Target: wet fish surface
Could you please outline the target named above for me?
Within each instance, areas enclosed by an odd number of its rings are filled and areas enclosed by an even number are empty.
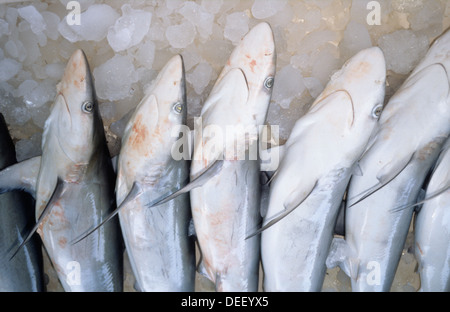
[[[423,183],[439,154],[450,132],[450,114],[449,81],[450,59],[446,51],[450,50],[450,32],[446,32],[434,42],[424,58],[417,66],[399,89],[390,99],[383,111],[375,135],[360,162],[362,175],[353,177],[349,185],[345,224],[345,240],[336,239],[329,260],[330,267],[337,264],[352,278],[352,291],[389,291],[391,287],[413,215],[414,208],[396,209],[416,202]]]
[[[195,120],[195,127],[202,130],[195,133],[193,158],[190,175],[192,181],[214,164],[217,159],[222,159],[221,170],[200,187],[192,189],[190,193],[192,212],[195,230],[202,256],[200,272],[213,282],[217,291],[258,291],[258,275],[260,256],[260,237],[256,236],[249,239],[245,237],[260,225],[260,164],[257,158],[251,159],[248,152],[258,145],[258,132],[250,134],[246,142],[246,147],[238,146],[236,150],[225,148],[238,145],[236,137],[226,136],[224,142],[211,149],[206,148],[213,142],[214,135],[206,133],[213,127],[219,132],[226,133],[227,126],[236,131],[231,134],[239,135],[237,128],[246,129],[263,125],[270,100],[275,72],[276,54],[272,30],[267,23],[260,23],[251,29],[234,50],[223,69],[202,109],[200,118]],[[241,152],[246,155],[241,158],[236,155]]]
[[[37,230],[65,291],[123,291],[123,272],[122,267],[123,249],[120,228],[117,220],[113,220],[85,239],[75,244],[74,240],[92,226],[98,223],[115,208],[115,199],[114,192],[115,176],[106,142],[102,121],[100,116],[92,78],[87,59],[82,50],[76,50],[69,60],[62,79],[57,88],[57,95],[44,129],[42,147],[42,156],[33,158],[3,171],[0,175],[0,188],[11,188],[8,181],[16,181],[19,187],[30,190],[35,195],[36,201],[35,215],[37,222],[33,230]]]
[[[11,259],[11,251],[26,238],[27,232],[33,223],[34,217],[34,200],[31,195],[23,191],[12,191],[4,194],[0,195],[0,292],[38,292],[45,291],[42,253],[41,244],[38,237],[33,237],[26,246]],[[13,142],[9,134],[6,123],[2,114],[0,114],[0,169],[10,166],[16,163],[16,155]]]
[[[192,218],[188,193],[183,194],[163,204],[151,208],[147,206],[174,188],[182,188],[189,180],[189,159],[173,154],[173,149],[179,137],[176,128],[185,125],[187,110],[184,69],[182,57],[178,55],[170,59],[158,76],[146,91],[146,95],[137,107],[124,132],[121,151],[118,160],[118,174],[116,188],[120,222],[129,259],[140,290],[145,291],[194,291],[195,275],[195,239],[189,235],[189,226]]]
[[[450,146],[447,141],[447,148],[442,153],[431,176],[430,180],[427,187],[424,203],[420,210],[416,215],[414,232],[415,238],[415,256],[418,262],[418,271],[420,276],[421,284],[419,291],[428,292],[450,292],[450,190],[449,186],[450,180]]]
[[[338,212],[351,175],[356,170],[357,162],[364,151],[382,110],[385,92],[385,62],[383,54],[379,48],[371,48],[361,51],[346,62],[342,69],[333,75],[325,89],[314,102],[308,112],[297,121],[286,143],[282,147],[281,159],[270,186],[269,204],[262,231],[262,261],[264,273],[264,291],[321,291],[327,267],[325,263],[332,240]]]

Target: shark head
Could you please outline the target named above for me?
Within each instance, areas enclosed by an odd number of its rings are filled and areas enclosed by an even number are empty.
[[[350,105],[348,107],[352,116],[351,121],[352,126],[359,124],[360,125],[366,127],[368,121],[375,122],[379,119],[383,108],[385,94],[386,66],[383,52],[377,47],[372,47],[360,51],[347,61],[340,70],[333,74],[328,84],[322,93],[315,101],[312,106],[312,110],[319,108],[324,99],[338,93],[345,97]]]
[[[230,80],[235,82],[237,79],[244,82],[244,86],[236,88],[236,93],[239,89],[242,94],[241,98],[245,98],[245,105],[239,109],[238,113],[245,119],[246,117],[253,124],[260,125],[264,123],[273,88],[276,65],[276,52],[273,32],[269,24],[265,22],[263,22],[253,27],[241,40],[232,52],[227,62],[216,81],[215,85],[212,89],[210,98],[219,97],[224,97],[230,95],[221,94],[221,90],[225,85],[224,80]],[[202,114],[214,101],[207,101],[202,111]],[[235,77],[229,78],[230,74]],[[230,106],[230,111],[234,111]]]
[[[99,112],[93,81],[88,62],[84,53],[82,50],[76,50],[69,59],[62,78],[60,82],[57,86],[57,95],[49,117],[46,121],[43,140],[43,150],[49,145],[55,148],[52,143],[55,138],[60,150],[72,163],[88,163],[100,140],[102,135],[104,136],[102,123]]]
[[[129,122],[124,132],[121,153],[119,162],[120,166],[119,174],[125,173],[132,180],[141,175],[151,174],[151,169],[146,170],[147,166],[152,166],[151,163],[165,163],[171,159],[171,150],[178,137],[177,129],[186,123],[187,110],[185,86],[185,78],[183,60],[179,54],[170,59],[145,91],[145,96],[138,105]]]

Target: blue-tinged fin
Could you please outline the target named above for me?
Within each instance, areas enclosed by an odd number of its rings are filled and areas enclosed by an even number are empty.
[[[46,216],[48,216],[51,210],[51,208],[61,197],[64,193],[66,189],[66,185],[65,182],[58,177],[57,181],[56,186],[48,202],[33,228],[32,228],[27,236],[19,246],[13,254],[10,259],[10,260],[14,258],[14,257],[17,253],[31,238],[37,230]]]
[[[337,237],[338,238],[333,238],[329,253],[326,260],[326,266],[330,269],[339,266],[344,273],[348,276],[354,280],[356,280],[358,276],[360,260],[355,258],[351,257],[350,247],[345,239]]]
[[[41,160],[41,156],[37,156],[13,165],[6,168],[0,172],[0,194],[10,191],[15,190],[23,190],[29,193],[34,197],[36,192],[36,183],[40,168]]]
[[[160,198],[146,205],[150,208],[163,204],[185,193],[187,193],[194,189],[203,185],[208,181],[219,173],[222,169],[224,160],[218,159],[208,167],[201,172],[199,176],[189,183],[180,189],[174,192],[170,192],[169,194],[164,195]]]
[[[246,239],[249,239],[259,234],[265,230],[269,228],[281,220],[292,212],[304,202],[314,190],[319,182],[316,181],[312,188],[307,192],[294,192],[290,195],[289,195],[287,200],[284,206],[285,209],[276,214],[270,218],[266,224],[259,229],[247,236]]]
[[[387,185],[401,173],[411,162],[414,157],[415,153],[411,154],[401,159],[395,159],[387,164],[382,168],[377,176],[379,182],[373,186],[364,191],[349,200],[358,199],[354,202],[348,207],[350,208],[356,205],[370,196]]]
[[[111,213],[104,218],[102,222],[101,222],[96,226],[82,234],[80,237],[73,240],[72,244],[75,244],[81,241],[87,237],[107,222],[117,215],[118,212],[124,207],[131,202],[135,200],[140,196],[143,194],[141,186],[136,180],[133,184],[131,189],[125,198],[119,206],[114,209]]]

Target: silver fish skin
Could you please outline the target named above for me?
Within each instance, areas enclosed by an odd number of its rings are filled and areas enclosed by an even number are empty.
[[[267,23],[260,23],[252,28],[232,52],[202,109],[200,118],[195,120],[195,129],[203,129],[195,133],[193,158],[190,175],[192,181],[218,158],[223,157],[223,166],[220,172],[200,187],[193,189],[190,193],[192,212],[195,230],[202,256],[200,271],[214,283],[217,291],[257,291],[260,254],[260,239],[259,235],[246,240],[247,235],[257,228],[260,222],[260,165],[258,159],[252,160],[246,156],[242,161],[233,150],[221,146],[234,146],[236,139],[232,135],[226,136],[224,143],[215,149],[207,149],[211,137],[206,134],[208,127],[212,126],[225,134],[227,126],[242,126],[243,130],[264,124],[272,91],[273,78],[275,73],[276,53],[272,30]],[[243,149],[239,150],[247,154],[257,143],[258,135],[248,138],[248,150]]]
[[[298,120],[284,146],[280,164],[271,183],[268,210],[263,225],[274,223],[262,232],[261,244],[265,291],[287,291],[316,292],[321,290],[326,271],[326,258],[332,241],[337,215],[350,178],[355,169],[356,163],[364,151],[375,127],[384,102],[386,73],[384,55],[379,48],[374,47],[361,51],[348,60],[341,70],[334,74],[324,90],[315,101],[308,112]]]
[[[0,292],[38,292],[45,291],[42,253],[41,244],[37,236],[33,237],[25,247],[11,259],[10,251],[24,240],[30,225],[34,223],[34,201],[32,196],[23,191],[13,191],[0,195]],[[0,169],[10,166],[16,163],[16,155],[13,142],[9,134],[6,123],[2,114],[0,114]]]
[[[418,270],[421,282],[419,291],[426,292],[450,292],[450,189],[448,189],[450,178],[450,148],[447,148],[441,155],[432,174],[426,190],[425,202],[418,213],[416,214],[414,231],[415,239],[415,256],[418,262]],[[447,191],[441,192],[444,188]]]
[[[182,188],[189,180],[189,164],[187,159],[175,159],[172,155],[172,150],[178,139],[177,127],[185,125],[187,110],[183,59],[179,54],[171,58],[145,92],[145,96],[137,107],[125,129],[121,150],[118,160],[118,173],[116,186],[117,202],[120,208],[119,217],[128,256],[140,291],[163,291],[167,292],[194,291],[195,275],[195,242],[188,232],[191,216],[189,194],[185,193],[164,204],[149,208],[147,205],[175,188]],[[140,195],[127,199],[129,193],[133,193],[137,187]]]
[[[424,180],[435,162],[450,132],[450,106],[449,87],[450,57],[447,52],[450,48],[450,32],[446,32],[434,42],[424,58],[413,71],[400,88],[390,99],[383,111],[374,137],[360,162],[363,176],[354,176],[349,184],[345,224],[345,240],[336,239],[330,255],[329,267],[340,264],[341,268],[352,278],[352,291],[389,291],[391,287],[413,215],[414,208],[402,209],[396,208],[415,203]]]
[[[93,82],[87,59],[83,51],[77,49],[68,61],[63,77],[57,87],[57,94],[44,128],[42,144],[42,155],[20,163],[0,173],[0,187],[4,186],[8,180],[19,183],[18,188],[30,188],[36,199],[35,214],[37,221],[35,228],[40,237],[65,291],[90,292],[122,291],[123,287],[123,245],[118,220],[113,220],[82,241],[72,244],[76,239],[91,227],[97,224],[116,207],[114,191],[115,176],[106,142],[103,125],[100,115]],[[19,174],[31,175],[25,177]]]

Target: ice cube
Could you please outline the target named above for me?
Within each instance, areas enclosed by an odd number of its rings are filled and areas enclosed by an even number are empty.
[[[56,95],[56,91],[55,84],[50,80],[45,80],[24,96],[24,101],[28,107],[40,107],[44,105],[48,102],[54,99]]]
[[[110,45],[116,52],[122,51],[139,44],[148,32],[150,27],[152,17],[152,13],[142,10],[135,10],[128,4],[124,4],[122,8],[123,15],[108,30],[107,38]]]
[[[0,61],[0,82],[1,82],[7,81],[12,78],[21,70],[22,66],[22,64],[10,58],[5,58],[1,60]]]
[[[184,63],[185,71],[188,71],[196,65],[202,60],[202,58],[196,45],[192,44],[182,51],[182,54]]]
[[[200,62],[195,68],[192,72],[186,75],[186,80],[192,85],[194,89],[197,94],[201,94],[208,85],[211,80],[213,72],[213,70],[210,65],[204,62]]]
[[[43,129],[45,125],[45,123],[47,119],[50,114],[50,105],[42,105],[44,106],[29,108],[29,110],[31,114],[31,120],[32,118],[34,124],[40,128]]]
[[[276,73],[274,86],[272,96],[272,100],[285,109],[289,108],[291,102],[296,98],[300,97],[305,88],[303,77],[300,71],[296,69],[291,65],[287,65],[280,70]]]
[[[224,37],[228,39],[234,43],[238,43],[242,38],[249,30],[249,18],[245,12],[236,12],[229,14],[226,18],[226,24],[224,30]]]
[[[38,34],[42,32],[46,29],[46,24],[44,19],[40,12],[32,5],[31,5],[23,7],[17,9],[20,16],[30,24],[31,28],[32,31],[36,34]]]
[[[423,3],[422,8],[409,16],[408,20],[410,23],[410,29],[416,32],[419,31],[424,31],[428,36],[433,37],[439,35],[442,31],[442,23],[444,11],[443,5],[437,0],[429,0]]]
[[[115,114],[115,107],[114,103],[110,102],[104,102],[99,105],[100,113],[101,117],[105,120],[111,120],[114,118]]]
[[[64,64],[60,63],[53,63],[51,64],[47,64],[45,67],[45,71],[48,77],[56,80],[60,80],[64,72],[65,67]]]
[[[95,87],[97,92],[97,96],[101,99],[112,101],[120,100],[132,96],[132,84],[137,81],[137,76],[133,62],[128,56],[116,55],[101,65],[94,69],[93,74],[95,81]]]
[[[354,21],[350,21],[347,26],[346,30],[344,32],[344,36],[340,43],[341,57],[344,59],[348,59],[354,55],[358,52],[364,49],[372,46],[371,38],[369,32],[365,26],[365,25]]]
[[[323,91],[324,87],[320,80],[318,78],[314,77],[305,77],[304,80],[304,84],[306,88],[310,94],[312,98],[317,98],[320,94]]]
[[[13,103],[7,107],[9,109],[1,111],[5,114],[5,119],[7,119],[10,123],[15,125],[22,126],[30,120],[31,116],[31,114],[29,110],[25,106],[20,104],[20,103],[15,102],[17,103]]]
[[[328,44],[316,55],[313,67],[312,68],[311,75],[319,79],[322,84],[325,85],[327,84],[332,74],[337,70],[338,70],[341,65],[341,61],[334,55],[335,45]]]
[[[120,16],[112,7],[106,4],[96,4],[89,6],[89,8],[80,15],[80,25],[69,25],[66,18],[62,19],[58,26],[58,30],[62,36],[71,42],[75,42],[85,40],[100,41],[106,37],[109,27],[113,25]]]
[[[11,39],[6,42],[6,43],[4,47],[6,52],[12,57],[16,59],[17,61],[22,62],[26,59],[27,55],[27,52],[23,44],[20,40],[15,40]]]
[[[205,8],[205,10],[212,14],[217,14],[220,10],[223,3],[223,0],[213,0],[215,1],[207,0],[202,0],[201,2],[201,6]]]
[[[16,96],[18,97],[22,97],[28,94],[38,86],[38,82],[35,82],[37,81],[31,79],[27,79],[20,84],[17,90]]]
[[[19,39],[23,45],[27,53],[26,59],[23,62],[24,66],[27,66],[33,64],[38,61],[38,60],[41,55],[41,53],[38,39],[36,35],[30,30],[22,32],[19,33]]]
[[[152,41],[148,41],[139,45],[137,52],[136,50],[135,59],[137,60],[138,64],[139,65],[143,66],[148,69],[152,69],[155,53],[155,45]]]
[[[9,32],[9,27],[8,22],[3,19],[0,19],[0,38],[3,35],[7,35],[11,32]]]
[[[196,26],[197,31],[202,38],[208,39],[212,32],[212,28],[214,20],[214,15],[208,12],[201,6],[192,1],[188,1],[183,4],[183,6],[179,9],[179,13]]]
[[[412,30],[399,30],[392,33],[381,36],[378,41],[378,46],[383,50],[385,57],[387,70],[391,70],[399,74],[408,74],[418,63],[425,54],[429,46],[429,39],[424,35],[416,35]]]
[[[46,28],[44,32],[47,37],[53,40],[57,40],[59,36],[58,27],[58,25],[61,21],[58,15],[52,12],[46,11],[45,11],[41,13],[41,14],[46,23]]]
[[[168,41],[170,45],[174,48],[178,48],[182,49],[186,47],[193,42],[196,34],[196,30],[194,25],[189,21],[185,20],[180,24],[175,25],[171,25],[166,28],[165,34]]]
[[[181,6],[184,2],[184,0],[165,0],[167,8],[171,9],[169,10],[174,10]]]
[[[285,0],[255,0],[252,6],[251,11],[253,16],[257,19],[264,19],[270,17],[274,15],[279,11],[283,9],[287,3],[287,1]]]

